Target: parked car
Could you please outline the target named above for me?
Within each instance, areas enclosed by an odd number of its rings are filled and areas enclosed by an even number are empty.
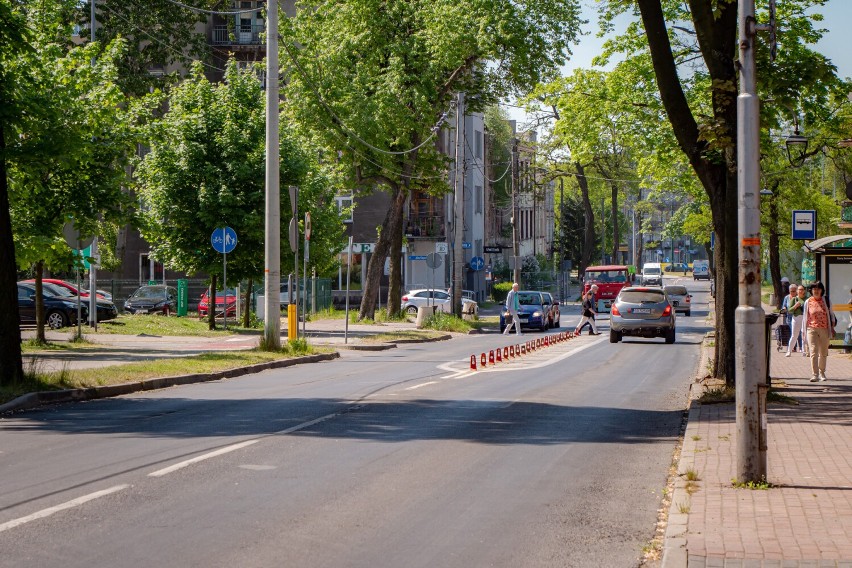
[[[675,343],[675,314],[672,306],[666,294],[662,288],[640,287],[623,288],[612,305],[610,324],[610,343],[620,342],[623,336],[664,337],[667,344]]]
[[[290,287],[287,278],[282,278],[280,285],[280,304],[285,310],[287,305],[291,302],[291,296]],[[299,302],[301,305],[303,293],[304,295],[305,290],[301,277],[298,284]],[[293,293],[292,301],[295,302],[295,293],[297,288],[294,284],[292,295]]]
[[[548,313],[548,327],[554,329],[560,327],[561,315],[559,302],[553,298],[552,294],[548,292],[542,292],[545,306],[549,306]]]
[[[222,317],[223,313],[223,306],[227,306],[225,312],[226,317],[236,317],[236,312],[238,295],[236,289],[230,288],[224,291],[217,291],[215,303],[216,307],[215,313],[215,317]],[[209,300],[208,291],[204,291],[201,295],[198,306],[198,315],[201,319],[208,316]]]
[[[683,273],[690,272],[691,268],[688,264],[684,263],[674,263],[667,266],[665,270],[669,272],[679,272]]]
[[[663,289],[669,298],[669,300],[676,312],[684,312],[688,318],[691,314],[691,301],[692,295],[688,293],[686,287],[681,285],[666,285]]]
[[[452,297],[445,291],[437,289],[417,289],[410,291],[403,295],[401,302],[401,309],[411,315],[416,315],[419,307],[435,305],[437,311],[448,313],[452,313]],[[462,309],[463,313],[478,314],[478,305],[475,301],[462,297]]]
[[[41,282],[51,284],[62,287],[71,292],[74,296],[79,295],[83,298],[88,298],[90,294],[88,290],[83,289],[79,289],[73,284],[64,280],[51,278],[43,278]],[[96,290],[97,298],[111,300],[112,298],[110,294],[101,290]],[[34,283],[35,279],[31,279],[22,281],[29,283]]]
[[[537,328],[543,331],[547,329],[550,323],[549,318],[549,312],[552,307],[552,302],[548,303],[543,294],[537,291],[518,291],[518,296],[520,308],[518,313],[522,329],[525,327],[532,328]],[[500,332],[502,333],[506,327],[513,320],[508,310],[504,305],[501,310],[500,317]]]
[[[77,323],[77,299],[71,300],[65,297],[55,296],[43,289],[42,293],[45,313],[45,324],[52,329],[58,329]],[[20,282],[17,285],[19,318],[20,324],[36,325],[36,295],[35,284]],[[88,316],[87,306],[81,305],[81,319],[86,320]]]
[[[124,306],[125,311],[132,314],[142,314],[157,313],[165,315],[169,315],[176,310],[177,289],[171,286],[155,285],[145,285],[140,287],[125,301]]]
[[[97,315],[98,322],[114,319],[118,316],[117,308],[111,300],[103,299],[96,297]],[[66,287],[49,282],[43,282],[43,289],[52,295],[58,297],[66,298],[76,303],[78,296]],[[81,297],[80,300],[88,308],[90,300],[89,296],[85,297]]]

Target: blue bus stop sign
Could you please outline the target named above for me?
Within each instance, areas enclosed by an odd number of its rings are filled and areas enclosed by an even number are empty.
[[[222,254],[226,254],[233,251],[237,244],[237,236],[234,230],[228,226],[223,228],[216,228],[211,235],[211,244],[216,251]]]

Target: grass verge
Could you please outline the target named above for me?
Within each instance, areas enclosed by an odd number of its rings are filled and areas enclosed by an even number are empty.
[[[117,319],[100,322],[97,331],[87,328],[86,335],[91,339],[101,334],[151,335],[162,336],[193,336],[212,337],[236,334],[256,334],[261,332],[262,322],[253,327],[246,328],[238,325],[234,319],[229,320],[227,329],[224,329],[222,320],[217,321],[215,330],[210,330],[206,319],[201,321],[196,317],[183,317],[152,315],[120,315]],[[72,336],[77,331],[72,329]]]
[[[44,371],[44,361],[39,361],[37,355],[25,369],[25,379],[21,382],[0,387],[0,403],[6,402],[24,394],[34,392],[121,384],[155,378],[204,373],[212,373],[272,361],[325,352],[331,350],[313,347],[303,342],[285,343],[279,351],[248,350],[244,351],[213,352],[192,356],[152,360],[98,368],[72,370],[67,367],[57,371]]]

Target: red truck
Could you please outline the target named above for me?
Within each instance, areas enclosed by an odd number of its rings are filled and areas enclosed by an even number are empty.
[[[585,294],[593,284],[599,286],[595,298],[597,303],[598,311],[609,311],[611,304],[622,288],[634,285],[634,274],[627,265],[602,265],[600,266],[591,266],[586,268],[583,281],[583,293]]]

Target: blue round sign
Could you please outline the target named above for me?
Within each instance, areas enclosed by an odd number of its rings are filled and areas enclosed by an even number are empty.
[[[232,252],[237,244],[237,236],[234,230],[229,227],[220,228],[215,228],[211,236],[211,243],[215,251],[224,254]]]
[[[472,270],[477,271],[481,270],[485,267],[485,262],[483,258],[478,256],[474,256],[470,262],[470,266]]]

